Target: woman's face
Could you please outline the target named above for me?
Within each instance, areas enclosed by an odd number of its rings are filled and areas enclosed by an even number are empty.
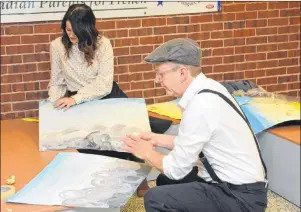
[[[78,38],[77,37],[74,33],[72,29],[72,26],[69,20],[67,20],[66,23],[66,32],[72,44],[76,44],[78,42]]]

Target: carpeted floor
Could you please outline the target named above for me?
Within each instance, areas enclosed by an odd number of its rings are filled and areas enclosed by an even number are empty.
[[[266,211],[267,212],[300,212],[300,208],[298,207],[286,200],[274,193],[270,191],[268,194],[268,207]],[[145,212],[145,210],[143,204],[143,198],[138,198],[137,196],[133,195],[126,205],[121,211],[122,212]],[[149,186],[151,187],[155,187],[155,183],[150,181]]]

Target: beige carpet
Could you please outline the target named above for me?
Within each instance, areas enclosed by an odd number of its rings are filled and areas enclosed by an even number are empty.
[[[266,211],[267,212],[300,212],[300,208],[291,203],[274,193],[270,191],[268,194],[268,207]],[[121,211],[122,212],[145,212],[144,206],[143,203],[143,198],[140,198],[134,195],[133,195],[127,204]],[[155,183],[150,181],[149,186],[151,187],[155,187]]]

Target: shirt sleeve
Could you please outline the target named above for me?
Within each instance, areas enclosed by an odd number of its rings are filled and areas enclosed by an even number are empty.
[[[67,86],[62,71],[62,62],[60,57],[59,50],[55,47],[55,43],[52,42],[50,45],[50,52],[51,70],[51,74],[50,81],[48,87],[48,96],[49,94],[48,100],[51,101],[55,101],[65,95],[67,90]]]
[[[99,70],[97,76],[93,79],[91,83],[90,83],[78,90],[77,94],[71,97],[75,100],[77,104],[97,99],[99,99],[109,94],[111,91],[113,83],[114,67],[114,60],[113,49],[109,39],[103,37],[103,41],[101,45],[97,51],[95,57],[94,62],[98,63]]]
[[[178,180],[184,178],[192,169],[199,157],[200,152],[202,151],[203,147],[210,139],[214,130],[217,126],[217,122],[215,116],[217,111],[209,105],[202,106],[201,102],[200,97],[196,96],[189,104],[183,114],[179,129],[178,136],[175,137],[175,147],[168,155],[164,157],[163,162],[163,170],[165,175],[171,179]]]

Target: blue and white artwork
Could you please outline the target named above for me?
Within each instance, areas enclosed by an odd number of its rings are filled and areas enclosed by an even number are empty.
[[[97,100],[74,106],[67,110],[54,108],[54,103],[45,101],[40,103],[39,108],[39,147],[40,151],[71,149],[89,149],[104,150],[123,151],[122,148],[123,143],[119,140],[123,137],[129,134],[137,135],[141,132],[146,131],[151,131],[145,100],[141,98],[118,98],[114,99]]]
[[[150,169],[148,165],[115,158],[97,155],[64,152],[57,155],[49,165],[44,168],[40,173],[12,197],[6,200],[8,203],[16,203],[38,205],[66,206],[84,208],[118,208],[123,207],[149,173]]]

